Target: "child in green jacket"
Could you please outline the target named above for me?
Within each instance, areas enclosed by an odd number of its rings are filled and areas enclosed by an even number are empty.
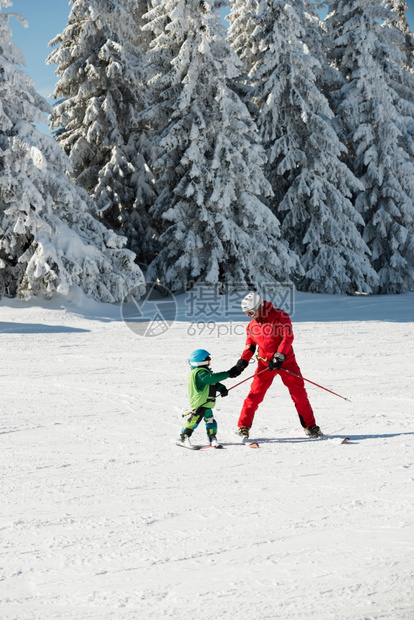
[[[217,390],[223,398],[228,395],[228,389],[220,382],[230,378],[234,378],[240,375],[242,369],[238,366],[234,366],[228,371],[217,373],[213,373],[209,366],[211,361],[211,357],[209,352],[203,349],[197,349],[189,356],[189,362],[192,368],[188,380],[188,387],[191,410],[190,414],[181,431],[180,438],[178,443],[186,447],[191,447],[190,437],[201,421],[204,418],[207,434],[210,444],[215,447],[219,446],[216,436],[217,432],[217,423],[213,415],[213,409],[215,405]]]

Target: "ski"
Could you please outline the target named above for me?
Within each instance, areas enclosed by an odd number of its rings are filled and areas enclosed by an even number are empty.
[[[320,434],[316,435],[306,435],[304,438],[305,441],[311,440],[312,441],[325,440],[340,445],[348,443],[350,441],[350,437],[337,437],[325,434],[324,435],[320,430]],[[260,444],[256,441],[245,437],[242,440],[237,432],[235,434],[239,440],[237,445],[244,445],[250,448],[259,448]],[[266,443],[265,439],[261,440]]]
[[[245,436],[243,438],[236,430],[233,436],[237,437],[238,441],[238,445],[244,445],[250,448],[259,448],[259,444],[256,441],[252,440]]]
[[[306,437],[305,440],[317,441],[319,440],[323,441],[327,441],[338,445],[342,445],[347,443],[350,441],[350,437],[346,437],[344,438],[332,436],[324,434],[325,435],[313,437]]]
[[[247,439],[242,440],[244,441],[240,441],[235,445],[243,445],[250,448],[259,448],[259,443],[255,441]]]
[[[199,445],[186,444],[179,441],[176,441],[176,445],[183,448],[191,450],[199,450],[203,448],[203,446]]]
[[[200,445],[186,444],[179,441],[177,441],[176,444],[177,446],[185,448],[191,450],[196,450],[217,449],[222,449],[225,447],[224,446],[220,444],[214,445]]]

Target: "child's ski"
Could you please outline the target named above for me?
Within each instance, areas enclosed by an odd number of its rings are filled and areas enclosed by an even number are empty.
[[[176,445],[190,450],[199,450],[203,448],[203,446],[199,445],[195,445],[187,443],[183,443],[180,441],[176,441]]]
[[[178,441],[175,442],[177,446],[192,450],[196,450],[215,449],[222,449],[225,447],[222,445],[217,443],[212,445],[197,445],[189,443]]]
[[[174,443],[178,446],[191,450],[196,450],[219,449],[224,449],[223,445],[218,443],[215,445],[199,445],[187,443],[182,443],[181,441],[177,441]],[[250,448],[259,448],[259,444],[254,441],[245,441],[239,444],[232,444],[235,445],[245,445]]]

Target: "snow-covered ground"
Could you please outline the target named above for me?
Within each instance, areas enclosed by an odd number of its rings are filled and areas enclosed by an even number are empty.
[[[279,380],[274,383],[256,416],[252,435],[261,441],[257,451],[238,444],[232,435],[249,381],[219,400],[216,410],[223,450],[190,451],[177,448],[172,441],[179,434],[182,413],[188,410],[186,387],[189,353],[197,347],[207,348],[213,355],[213,370],[224,370],[237,361],[244,345],[244,317],[239,314],[203,329],[186,317],[180,297],[178,318],[165,333],[152,338],[133,333],[121,318],[120,307],[98,304],[78,297],[35,303],[4,300],[0,303],[1,339],[1,496],[0,616],[2,620],[140,620],[150,619],[333,620],[414,619],[414,503],[413,350],[414,295],[352,298],[297,294],[294,309],[295,349],[303,375],[351,399],[350,403],[310,385],[308,391],[317,421],[329,438],[322,440],[305,439],[289,396]],[[253,373],[253,365],[238,379],[226,381],[228,387]],[[203,443],[206,434],[201,425],[193,437]],[[347,435],[352,439],[342,446],[338,441]]]

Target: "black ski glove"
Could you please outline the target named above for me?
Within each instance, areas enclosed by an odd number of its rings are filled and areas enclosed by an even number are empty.
[[[226,397],[228,394],[228,389],[225,387],[223,387],[220,392],[220,396],[222,397]]]
[[[287,357],[283,354],[278,352],[276,352],[272,360],[268,362],[268,369],[272,371],[275,370],[279,370],[281,367],[286,358]]]
[[[243,359],[239,359],[235,366],[234,366],[228,371],[229,373],[230,378],[235,378],[239,376],[248,365],[247,361]]]

